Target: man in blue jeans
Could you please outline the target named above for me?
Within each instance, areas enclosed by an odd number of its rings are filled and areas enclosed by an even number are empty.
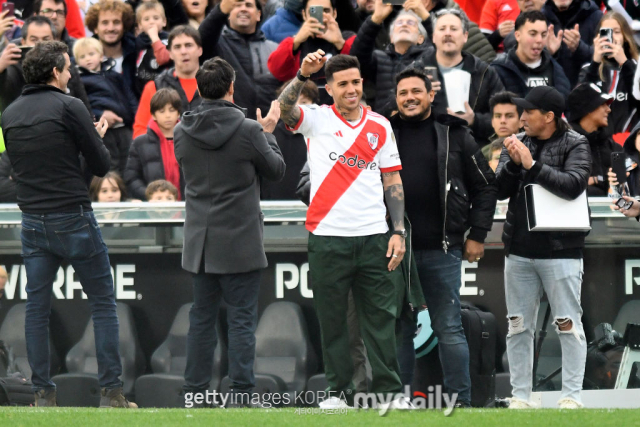
[[[108,128],[104,119],[94,125],[88,111],[81,101],[66,94],[70,63],[67,45],[58,41],[38,43],[29,53],[22,64],[26,83],[20,97],[11,104],[2,115],[2,127],[7,151],[17,178],[17,202],[22,212],[22,253],[27,276],[27,305],[25,327],[28,361],[33,372],[32,377],[36,406],[56,406],[56,388],[50,377],[49,340],[49,322],[53,282],[63,259],[70,262],[78,276],[90,303],[94,325],[99,382],[101,387],[101,407],[136,408],[136,404],[126,401],[122,392],[118,321],[108,254],[99,227],[93,214],[80,160],[81,154],[92,173],[103,177],[109,170],[109,154],[101,139]]]
[[[524,132],[506,138],[496,173],[500,199],[510,199],[502,237],[505,247],[505,294],[509,323],[506,341],[512,391],[509,409],[528,409],[536,406],[530,399],[533,385],[534,340],[540,297],[546,291],[562,349],[562,389],[558,405],[562,409],[574,409],[582,407],[580,392],[583,384],[587,350],[587,344],[581,320],[582,312],[580,301],[583,270],[583,251],[586,233],[573,231],[529,231],[524,187],[529,184],[537,184],[556,195],[567,200],[576,199],[586,190],[591,170],[592,161],[589,143],[586,138],[570,128],[562,118],[565,107],[564,97],[554,87],[543,86],[532,89],[525,98],[513,98],[514,103],[524,111],[521,116]]]
[[[435,95],[428,77],[423,71],[409,68],[395,75],[398,114],[390,120],[395,133],[403,169],[401,173],[405,189],[405,201],[406,211],[412,225],[412,242],[420,280],[431,319],[431,325],[437,337],[446,393],[458,393],[456,407],[469,407],[471,402],[471,384],[469,370],[469,352],[461,320],[459,291],[461,284],[461,259],[478,262],[484,254],[484,240],[492,226],[497,194],[494,175],[463,119],[448,115],[433,116],[431,106]],[[412,366],[401,367],[402,372],[412,370],[414,359],[406,358]],[[463,235],[471,228],[466,241]]]

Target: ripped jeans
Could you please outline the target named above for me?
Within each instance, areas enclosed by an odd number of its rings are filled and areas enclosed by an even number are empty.
[[[580,392],[583,382],[586,359],[587,345],[581,318],[583,313],[580,302],[583,267],[583,259],[531,259],[510,255],[505,260],[505,293],[509,323],[509,329],[506,340],[513,397],[529,401],[532,390],[532,376],[534,353],[534,338],[540,301],[544,290],[547,294],[555,326],[559,336],[562,352],[562,387],[561,398],[571,398],[581,403]],[[565,329],[572,324],[571,328],[563,331],[559,328]]]

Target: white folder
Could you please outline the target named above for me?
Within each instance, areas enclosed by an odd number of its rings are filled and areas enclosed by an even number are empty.
[[[578,198],[571,200],[567,200],[553,194],[538,184],[529,184],[525,186],[525,198],[527,213],[529,231],[587,231],[591,230],[588,202],[586,189]]]

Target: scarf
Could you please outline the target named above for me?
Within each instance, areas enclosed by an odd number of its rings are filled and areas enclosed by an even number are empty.
[[[173,140],[168,140],[162,133],[156,121],[151,118],[148,125],[150,130],[154,132],[158,137],[164,169],[165,179],[173,184],[178,189],[178,200],[183,200],[182,198],[180,180],[180,169],[177,160],[175,156]]]

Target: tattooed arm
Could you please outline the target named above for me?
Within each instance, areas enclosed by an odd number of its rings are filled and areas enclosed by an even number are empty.
[[[300,119],[300,110],[297,105],[298,98],[305,83],[296,77],[295,77],[287,87],[283,91],[278,100],[280,102],[281,118],[288,126],[293,127],[297,124]],[[309,53],[302,61],[300,69],[300,74],[307,78],[322,69],[327,60],[324,52],[320,49],[315,52]]]
[[[394,231],[404,230],[404,193],[399,171],[395,171],[382,174],[385,201],[392,221]],[[402,260],[406,251],[404,238],[399,235],[392,235],[388,245],[387,257],[391,259],[388,265],[389,272],[395,270]]]

